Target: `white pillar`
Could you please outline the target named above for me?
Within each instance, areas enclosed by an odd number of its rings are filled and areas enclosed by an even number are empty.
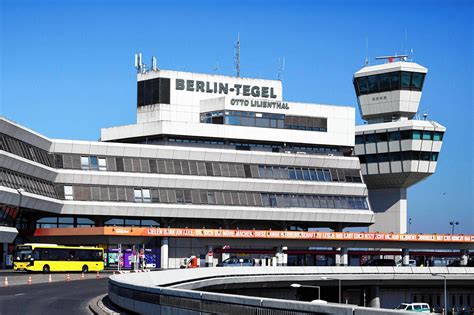
[[[208,267],[213,267],[213,258],[214,260],[213,251],[213,247],[214,246],[211,245],[207,246],[207,250],[206,257],[205,266]]]
[[[284,246],[286,247],[282,247],[282,264],[283,266],[287,266],[288,262],[288,254],[286,252],[288,249],[288,247]]]
[[[168,252],[168,244],[169,240],[168,237],[163,237],[161,240],[161,255],[160,259],[161,263],[161,269],[168,269],[168,261],[169,257]]]
[[[461,251],[462,255],[461,257],[460,264],[462,266],[466,266],[468,264],[469,256],[469,251],[467,250],[463,250]]]
[[[277,257],[272,257],[272,265],[273,267],[277,266]]]
[[[340,248],[340,252],[339,263],[340,266],[348,266],[348,249],[346,248]]]
[[[410,249],[402,249],[402,265],[404,266],[408,266],[409,264],[410,257],[409,250]]]

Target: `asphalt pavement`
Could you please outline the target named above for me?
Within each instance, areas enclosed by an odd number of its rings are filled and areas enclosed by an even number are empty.
[[[6,287],[0,286],[0,314],[46,314],[50,315],[61,314],[73,315],[80,314],[91,314],[88,305],[91,299],[103,294],[107,293],[107,277],[102,277],[99,279],[81,279],[79,274],[79,279],[70,281],[60,281],[49,283],[40,283],[29,285],[15,285]]]
[[[69,273],[61,272],[54,272],[49,274],[37,273],[28,273],[24,271],[2,270],[0,272],[0,290],[4,287],[8,286],[21,285],[27,284],[30,276],[32,284],[33,284],[64,281],[68,281],[68,274],[69,276],[69,281],[95,279],[97,278],[97,273],[86,273],[83,275],[79,272],[73,272]],[[101,271],[99,274],[99,278],[106,278],[114,273],[108,270],[106,271]]]

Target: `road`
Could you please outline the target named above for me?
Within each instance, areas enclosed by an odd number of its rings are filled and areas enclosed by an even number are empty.
[[[88,308],[88,302],[95,297],[107,293],[107,277],[97,279],[90,279],[70,281],[65,281],[49,283],[41,283],[30,285],[18,285],[6,287],[0,287],[0,315],[9,314],[66,314],[70,315],[81,314],[91,314]]]

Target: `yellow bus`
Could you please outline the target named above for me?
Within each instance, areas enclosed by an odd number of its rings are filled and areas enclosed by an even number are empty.
[[[14,257],[14,270],[22,270],[49,273],[49,272],[74,271],[81,271],[85,273],[91,271],[100,271],[104,269],[104,253],[102,248],[77,246],[65,246],[53,244],[35,244],[31,244],[17,245]]]

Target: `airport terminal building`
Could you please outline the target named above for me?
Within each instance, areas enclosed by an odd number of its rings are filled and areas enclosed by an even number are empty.
[[[413,63],[399,61],[378,68],[366,67],[355,75],[354,82],[363,117],[370,123],[356,128],[354,107],[290,102],[284,101],[282,82],[278,81],[153,69],[141,69],[137,75],[137,124],[102,129],[100,141],[84,141],[51,139],[5,118],[0,118],[0,233],[4,266],[14,243],[45,242],[102,246],[113,256],[119,243],[126,250],[134,245],[146,247],[158,268],[177,268],[184,257],[213,253],[213,249],[230,248],[232,241],[223,237],[211,239],[184,237],[190,231],[249,231],[307,231],[312,228],[329,228],[338,233],[349,227],[368,227],[381,221],[376,231],[406,233],[406,187],[434,172],[445,128],[434,122],[412,120],[421,96],[421,85],[417,85],[417,73],[426,73],[426,69]],[[275,245],[261,241],[246,245],[248,252],[263,254]],[[178,238],[167,238],[162,229],[182,233]],[[388,206],[382,202],[387,195],[396,201]],[[379,103],[391,96],[388,107]],[[406,74],[410,73],[408,86],[403,86]],[[383,85],[389,72],[389,88]],[[408,106],[405,111],[396,105]]]

